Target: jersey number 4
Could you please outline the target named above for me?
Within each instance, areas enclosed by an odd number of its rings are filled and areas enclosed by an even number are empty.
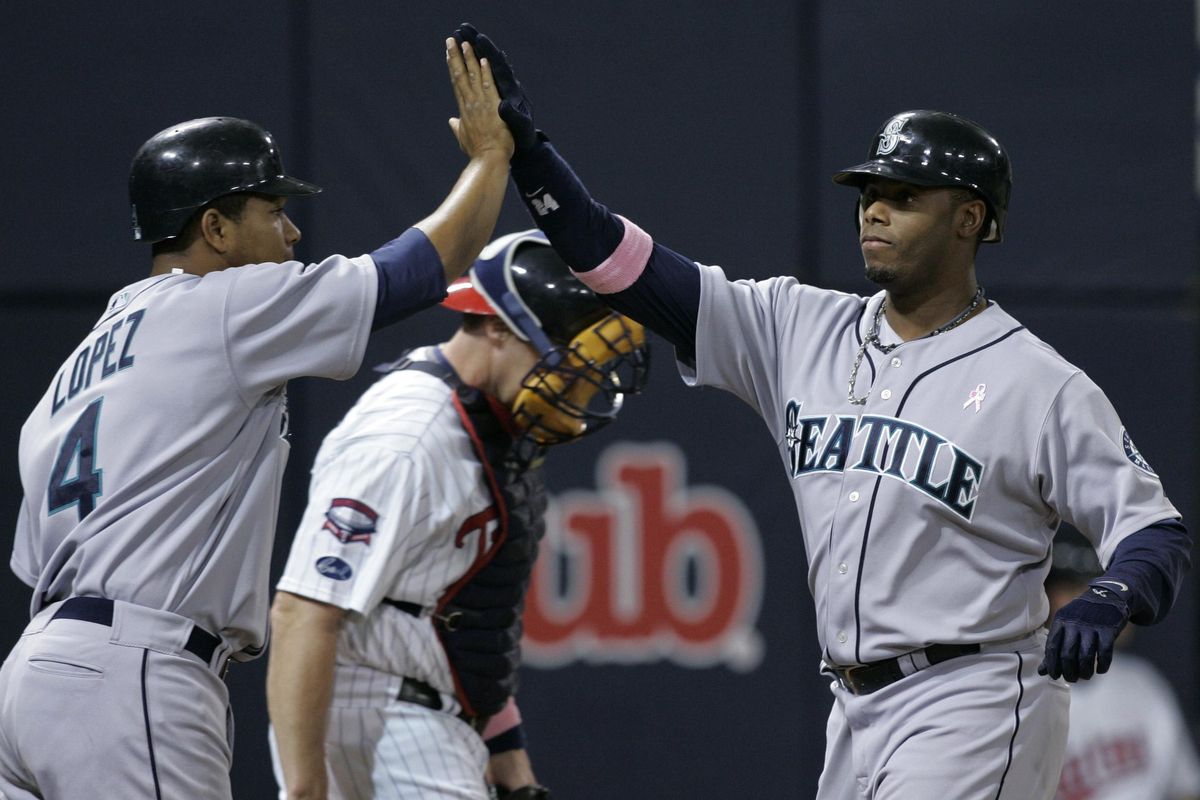
[[[65,436],[50,475],[47,493],[48,511],[51,515],[76,505],[79,521],[83,520],[95,508],[95,499],[101,492],[102,471],[96,465],[96,444],[102,398],[94,401],[81,413]]]

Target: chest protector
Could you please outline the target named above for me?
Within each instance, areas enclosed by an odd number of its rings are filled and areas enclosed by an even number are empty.
[[[493,397],[464,383],[447,363],[431,361],[414,361],[404,358],[390,369],[414,369],[438,377],[452,388],[451,400],[483,469],[485,482],[492,499],[492,508],[467,520],[456,536],[457,546],[471,546],[464,538],[473,531],[480,537],[479,554],[471,568],[441,596],[434,613],[434,625],[450,664],[458,699],[468,717],[487,717],[500,711],[517,688],[524,599],[545,526],[547,499],[541,466],[528,466],[528,458],[513,458],[515,439],[508,410]],[[487,523],[494,519],[498,523],[489,542]]]

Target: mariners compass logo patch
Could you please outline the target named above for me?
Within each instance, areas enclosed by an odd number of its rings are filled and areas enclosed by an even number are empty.
[[[1121,430],[1123,448],[1126,456],[1134,465],[1143,471],[1155,477],[1158,477],[1146,460],[1139,452],[1126,429],[1123,426]]]

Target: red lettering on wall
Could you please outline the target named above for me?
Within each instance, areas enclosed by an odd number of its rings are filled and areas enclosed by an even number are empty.
[[[553,498],[547,520],[547,534],[526,602],[524,662],[534,666],[553,667],[575,660],[624,663],[669,660],[688,666],[703,667],[724,663],[738,670],[752,670],[762,659],[761,638],[753,627],[762,599],[762,559],[758,532],[747,509],[735,495],[717,486],[688,487],[683,452],[672,443],[611,446],[598,461],[596,491],[570,491]]]

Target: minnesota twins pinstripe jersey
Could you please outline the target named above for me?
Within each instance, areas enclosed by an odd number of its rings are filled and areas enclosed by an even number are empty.
[[[481,465],[451,401],[451,388],[437,377],[412,369],[389,373],[368,390],[323,443],[314,464],[308,505],[298,529],[278,589],[353,611],[340,627],[338,661],[361,665],[393,675],[420,679],[451,696],[455,689],[445,654],[428,615],[444,591],[468,571],[497,525],[492,518],[476,523],[492,505]],[[380,602],[385,598],[413,603],[427,609],[419,618]],[[410,354],[413,359],[431,358],[431,347]]]
[[[255,655],[264,644],[268,602],[267,581],[281,477],[287,458],[285,381],[296,376],[351,377],[361,361],[374,315],[377,274],[371,257],[333,257],[312,266],[296,262],[244,266],[203,275],[173,274],[149,277],[116,293],[92,331],[63,364],[21,431],[20,465],[24,494],[10,566],[33,589],[32,613],[52,601],[79,595],[105,597],[176,613],[223,637],[235,652]]]
[[[867,298],[802,285],[792,278],[728,282],[718,267],[702,267],[695,368],[680,364],[686,382],[729,389],[765,419],[791,482],[809,560],[808,583],[816,603],[818,635],[827,660],[844,665],[877,661],[937,643],[979,643],[1019,637],[1042,625],[1049,610],[1043,589],[1053,532],[1062,518],[1091,538],[1105,564],[1121,539],[1152,523],[1179,516],[1106,397],[1090,379],[1030,333],[995,303],[962,325],[939,336],[900,343],[886,356],[868,347],[855,387],[858,398],[869,392],[865,405],[851,405],[846,394],[852,364],[885,294]],[[900,342],[883,320],[883,342]]]

